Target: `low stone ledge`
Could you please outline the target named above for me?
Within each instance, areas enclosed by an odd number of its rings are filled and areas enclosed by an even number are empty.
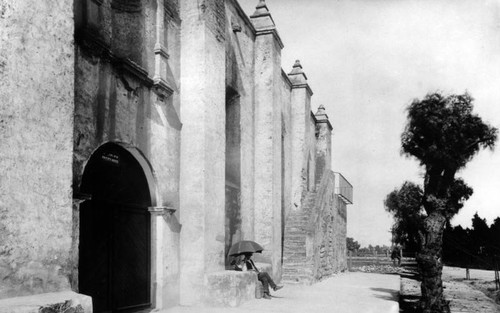
[[[255,272],[244,272],[228,270],[224,271],[211,273],[206,275],[206,287],[207,285],[205,299],[207,305],[219,307],[236,307],[249,300],[255,299],[255,290],[257,281],[257,276]]]
[[[210,306],[219,307],[236,307],[249,300],[255,299],[255,291],[258,281],[256,272],[252,271],[241,271],[227,270],[225,271],[215,272],[206,275],[206,292],[204,302]],[[255,262],[256,267],[262,272],[272,273],[272,265],[268,263]]]
[[[64,292],[46,293],[28,296],[9,298],[0,300],[0,312],[5,313],[58,313],[62,312],[81,313],[92,313],[92,299],[88,296],[70,291],[62,291]]]

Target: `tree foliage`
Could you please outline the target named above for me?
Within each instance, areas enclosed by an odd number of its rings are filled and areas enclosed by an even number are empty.
[[[348,251],[352,251],[352,252],[356,251],[360,248],[360,244],[352,238],[351,237],[347,237],[346,239],[346,243],[347,249]]]
[[[496,218],[490,227],[484,218],[481,218],[477,212],[472,219],[472,227],[465,229],[461,226],[452,227],[449,223],[444,231],[443,248],[443,254],[444,262],[449,265],[456,266],[476,268],[493,269],[493,256],[500,257],[500,243],[497,238],[500,238],[500,218]]]
[[[393,215],[394,223],[391,230],[394,243],[402,245],[405,250],[414,251],[418,251],[419,233],[421,232],[424,215],[421,203],[422,204],[423,191],[421,187],[411,182],[406,181],[400,188],[395,190],[388,194],[384,202],[386,210]]]
[[[473,113],[473,99],[469,94],[444,96],[439,93],[433,93],[425,96],[422,100],[416,99],[410,104],[407,110],[407,124],[401,138],[403,154],[410,157],[415,157],[425,169],[423,188],[422,205],[425,212],[419,239],[420,247],[417,259],[422,276],[422,304],[423,312],[446,312],[446,306],[443,296],[443,291],[441,277],[442,265],[441,260],[444,228],[449,219],[458,212],[472,193],[472,189],[466,185],[464,181],[455,177],[456,173],[466,165],[481,148],[493,148],[497,137],[498,130],[483,122],[479,116]]]
[[[444,96],[438,93],[429,94],[422,100],[415,99],[408,109],[408,123],[402,137],[402,149],[404,153],[415,157],[428,169],[439,168],[443,170],[457,170],[464,167],[481,148],[492,148],[496,139],[497,129],[485,124],[480,117],[472,113],[473,107],[473,99],[469,94]]]
[[[417,158],[426,171],[424,185],[425,197],[432,196],[443,199],[448,198],[453,190],[468,193],[472,192],[466,188],[463,182],[455,182],[455,175],[458,170],[464,167],[481,148],[493,148],[497,135],[497,129],[484,123],[480,117],[472,113],[473,107],[473,99],[469,94],[444,96],[438,93],[429,94],[422,100],[414,100],[408,109],[408,123],[402,135],[402,150],[403,154]],[[450,203],[446,207],[429,205],[425,206],[425,210],[446,209],[458,204],[468,196],[463,197],[455,197],[455,201]],[[452,211],[447,212],[447,218],[459,211],[455,207]],[[455,188],[449,188],[455,184]]]

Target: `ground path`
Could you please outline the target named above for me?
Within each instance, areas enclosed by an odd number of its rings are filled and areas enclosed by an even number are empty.
[[[389,275],[369,273],[347,272],[335,276],[310,286],[296,285],[287,285],[281,290],[273,294],[274,298],[270,300],[260,299],[251,300],[235,308],[177,307],[161,311],[163,313],[227,313],[265,312],[310,313],[319,312],[358,313],[399,313],[398,297],[400,286],[400,275]]]

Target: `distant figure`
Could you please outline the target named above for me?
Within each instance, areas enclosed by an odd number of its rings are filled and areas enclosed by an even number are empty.
[[[236,271],[253,271],[257,272],[258,280],[262,282],[264,294],[263,297],[265,299],[271,299],[269,288],[270,285],[274,291],[276,291],[284,287],[276,285],[270,276],[267,272],[260,272],[251,258],[253,253],[244,253],[239,256],[231,263]]]
[[[392,250],[391,257],[394,266],[400,266],[401,264],[401,253],[400,249],[398,245],[395,245]]]

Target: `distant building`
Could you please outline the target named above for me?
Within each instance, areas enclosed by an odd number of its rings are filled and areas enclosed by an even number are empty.
[[[0,57],[0,172],[0,298],[71,290],[91,296],[95,312],[140,308],[163,308],[181,304],[188,305],[203,302],[213,275],[224,275],[229,247],[240,239],[256,240],[266,249],[254,258],[259,262],[269,264],[273,276],[288,282],[313,282],[346,268],[346,204],[352,203],[352,187],[343,176],[331,171],[331,124],[322,106],[315,115],[311,111],[311,91],[299,60],[287,75],[281,68],[282,43],[266,3],[261,0],[252,16],[246,16],[236,0],[135,0],[27,1],[6,0],[2,3]]]

